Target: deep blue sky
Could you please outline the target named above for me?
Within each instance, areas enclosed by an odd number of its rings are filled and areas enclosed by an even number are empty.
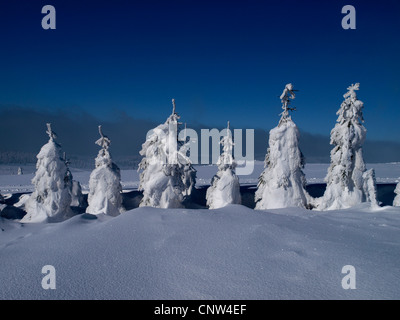
[[[292,82],[299,91],[295,104],[299,110],[292,117],[302,130],[328,135],[336,120],[336,113],[348,85],[357,82],[362,83],[358,97],[365,103],[365,116],[369,139],[400,141],[400,95],[400,0],[367,1],[338,0],[240,1],[174,1],[170,0],[112,1],[0,0],[0,108],[15,106],[52,110],[85,111],[104,119],[115,119],[124,112],[133,117],[164,121],[171,111],[171,97],[176,99],[178,112],[187,124],[203,123],[212,126],[223,126],[229,119],[235,128],[271,128],[277,124],[280,111],[279,97],[286,83]],[[43,30],[41,26],[41,7],[47,4],[54,5],[57,11],[57,30]],[[343,30],[341,8],[347,4],[353,4],[357,11],[357,30]]]

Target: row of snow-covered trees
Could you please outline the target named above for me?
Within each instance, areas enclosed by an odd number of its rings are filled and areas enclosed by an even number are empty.
[[[43,146],[37,156],[36,172],[32,182],[36,189],[25,203],[25,209],[27,213],[21,221],[22,222],[63,221],[72,215],[71,206],[82,206],[83,202],[83,198],[80,183],[74,180],[68,166],[69,163],[59,144],[55,141],[57,136],[50,126],[52,125],[47,123],[49,139],[48,143]],[[115,216],[123,212],[120,179],[120,171],[117,165],[113,163],[110,153],[109,154],[110,139],[102,134],[101,126],[99,126],[99,131],[101,138],[95,142],[101,147],[95,162],[95,167],[90,176],[89,186],[88,205],[86,211],[95,214],[102,213]]]
[[[139,190],[143,192],[143,198],[139,206],[149,206],[161,208],[176,208],[183,207],[184,202],[189,199],[196,182],[196,172],[188,155],[188,144],[187,137],[185,132],[183,140],[178,139],[179,116],[176,112],[175,101],[176,100],[172,99],[173,110],[166,122],[153,129],[151,134],[149,135],[140,152],[143,158],[138,168],[141,170]],[[207,204],[211,209],[220,207],[230,204],[240,204],[241,201],[239,181],[235,173],[236,164],[233,158],[233,141],[228,121],[227,135],[220,142],[224,150],[217,161],[218,171],[212,180],[211,185],[206,194]]]
[[[378,204],[374,169],[367,170],[363,158],[362,147],[366,134],[362,112],[363,102],[357,99],[356,91],[360,89],[358,83],[347,88],[348,92],[344,95],[345,99],[337,112],[338,118],[335,126],[331,132],[331,143],[334,147],[331,152],[331,163],[326,177],[327,187],[324,194],[321,198],[312,198],[305,189],[306,181],[303,171],[304,165],[304,158],[299,148],[299,132],[288,111],[296,110],[290,107],[290,103],[295,97],[292,84],[287,84],[281,96],[283,110],[278,126],[270,131],[269,147],[265,161],[265,169],[260,177],[256,194],[256,209],[265,209],[291,207],[295,206],[323,210],[341,209],[350,207],[363,202],[370,202],[374,207]]]
[[[139,171],[141,169],[139,190],[143,192],[143,197],[139,206],[147,206],[163,208],[178,208],[183,206],[183,202],[189,197],[196,181],[196,171],[193,167],[188,155],[188,148],[186,140],[182,141],[178,139],[179,116],[176,112],[175,100],[172,99],[173,111],[164,124],[157,126],[147,138],[140,152],[143,158],[139,165]]]
[[[369,202],[374,206],[378,206],[374,169],[367,170],[363,158],[362,147],[366,134],[362,112],[363,104],[357,97],[356,92],[360,88],[358,83],[350,86],[339,109],[337,122],[331,133],[331,162],[326,179],[327,189],[321,198],[312,198],[305,189],[304,158],[299,147],[299,131],[290,114],[295,109],[290,105],[296,94],[292,84],[287,84],[280,98],[283,111],[277,127],[270,131],[269,146],[265,160],[265,168],[259,179],[258,188],[255,195],[256,209],[266,209],[292,207],[300,207],[321,210],[327,210],[347,208],[363,202]],[[162,208],[180,208],[189,200],[196,181],[196,172],[189,158],[188,140],[185,131],[183,140],[178,138],[179,116],[176,112],[175,100],[172,100],[173,110],[166,122],[153,129],[142,146],[140,153],[143,157],[138,167],[141,171],[139,190],[144,192],[140,205]],[[70,205],[80,205],[83,200],[79,182],[73,180],[65,155],[56,141],[56,135],[48,123],[49,142],[38,153],[37,170],[32,182],[35,186],[35,190],[25,204],[27,214],[21,222],[57,221],[65,219],[71,215]],[[124,211],[122,204],[120,171],[117,165],[113,162],[109,151],[110,139],[104,135],[99,125],[100,140],[95,141],[101,148],[95,162],[95,168],[90,175],[87,213],[117,215]],[[217,163],[218,171],[212,180],[206,194],[207,204],[210,209],[218,208],[231,204],[241,204],[239,180],[235,173],[236,164],[233,154],[234,144],[228,121],[227,134],[221,139],[222,151]],[[400,195],[395,200],[394,205],[400,205]],[[400,185],[395,192],[400,193]]]

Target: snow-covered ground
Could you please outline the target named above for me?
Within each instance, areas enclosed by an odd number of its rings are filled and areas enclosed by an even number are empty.
[[[102,216],[91,220],[85,215],[76,216],[62,223],[21,225],[12,221],[0,220],[0,299],[400,299],[400,208],[385,207],[377,212],[371,212],[366,205],[346,210],[326,212],[314,212],[301,209],[280,209],[265,211],[257,211],[238,205],[231,205],[222,209],[204,210],[138,208],[114,218]],[[40,272],[45,264],[54,266],[56,273],[56,290],[43,290],[41,284],[44,275]],[[346,265],[353,265],[356,271],[356,289],[343,290],[341,282],[344,276],[341,269]]]
[[[60,223],[21,224],[16,220],[0,219],[0,299],[400,299],[400,208],[384,207],[373,211],[365,204],[351,209],[321,212],[295,208],[258,211],[237,204],[214,210],[135,208],[116,217],[79,215]],[[30,182],[34,168],[24,168],[25,175],[0,174],[0,189],[2,194],[33,191]],[[395,183],[400,175],[400,163],[368,165],[376,169],[377,179],[379,183]],[[308,164],[305,171],[309,183],[322,183],[328,164]],[[41,283],[44,276],[41,272],[44,265],[53,265],[56,271],[56,290],[43,290]],[[356,289],[342,289],[342,268],[346,265],[354,266]],[[122,186],[127,191],[138,187],[138,173],[134,170],[122,170]],[[208,185],[216,170],[215,166],[198,166],[198,185]],[[239,176],[241,184],[255,185],[263,167],[259,161],[252,176]],[[90,172],[71,169],[75,180],[79,180],[86,190]]]
[[[30,181],[34,177],[35,166],[22,166],[24,173],[23,175],[17,175],[18,166],[12,166],[0,165],[0,193],[10,193],[33,192],[33,186]],[[367,168],[375,168],[377,183],[397,183],[400,179],[400,162],[394,163],[376,163],[367,165]],[[306,164],[304,171],[308,184],[323,183],[326,175],[329,164]],[[213,176],[218,170],[215,165],[199,165],[195,167],[198,172],[196,186],[202,186],[209,185]],[[139,174],[135,168],[130,170],[121,170],[121,182],[123,189],[128,190],[137,189],[139,182]],[[252,175],[247,175],[239,176],[240,185],[256,185],[259,177],[264,167],[263,161],[255,161],[254,169]],[[84,191],[88,191],[88,186],[90,171],[80,169],[70,168],[74,179],[80,182]]]

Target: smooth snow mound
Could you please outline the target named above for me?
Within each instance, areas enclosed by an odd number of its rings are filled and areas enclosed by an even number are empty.
[[[345,211],[315,212],[297,208],[257,211],[238,205],[230,205],[224,208],[212,210],[166,209],[140,208],[126,212],[117,217],[81,215],[57,224],[30,224],[22,225],[14,221],[0,220],[0,299],[396,299],[400,298],[400,208],[386,207],[374,212],[365,204]],[[56,272],[56,290],[42,290],[41,283],[44,276],[41,272],[43,265],[54,265]],[[344,265],[353,265],[356,270],[356,290],[342,290],[341,282],[344,275],[341,271]]]

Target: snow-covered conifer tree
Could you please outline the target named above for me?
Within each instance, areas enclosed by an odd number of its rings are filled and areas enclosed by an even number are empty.
[[[265,160],[265,168],[260,177],[259,176],[258,188],[255,195],[256,209],[267,209],[291,207],[308,207],[311,198],[305,189],[306,181],[303,171],[304,165],[304,158],[299,146],[299,131],[288,112],[296,109],[290,106],[291,100],[295,99],[295,95],[292,84],[287,84],[280,98],[281,99],[283,111],[278,126],[270,131],[269,144]]]
[[[19,167],[17,173],[17,175],[23,175],[23,171],[21,167]]]
[[[190,160],[186,155],[186,148],[183,148],[184,152],[178,147],[182,145],[178,141],[178,124],[179,117],[175,110],[175,100],[172,98],[173,108],[172,114],[168,118],[165,123],[160,125],[153,129],[142,146],[140,153],[143,157],[139,165],[139,171],[141,169],[139,190],[143,191],[143,197],[139,206],[148,206],[162,208],[176,208],[183,207],[184,194],[186,189],[183,181],[185,176],[184,171],[185,166]]]
[[[236,176],[235,169],[237,164],[233,157],[233,147],[234,145],[228,120],[227,132],[226,136],[223,137],[220,142],[223,148],[223,150],[217,162],[218,170],[217,174],[212,178],[211,185],[207,190],[206,196],[208,208],[213,209],[224,207],[229,204],[240,204],[241,202],[240,186],[238,177]]]
[[[316,199],[315,204],[318,210],[330,210],[347,208],[363,202],[371,202],[373,206],[378,206],[375,178],[375,174],[373,169],[367,170],[363,159],[362,146],[366,136],[366,130],[362,123],[364,122],[362,111],[363,107],[363,102],[357,99],[356,91],[359,90],[359,83],[348,87],[348,91],[344,96],[344,100],[340,108],[337,113],[338,117],[337,122],[331,133],[331,144],[334,146],[331,152],[331,163],[326,177],[327,187],[323,197]]]
[[[47,124],[49,139],[48,143],[43,146],[37,156],[36,174],[32,181],[35,187],[35,190],[30,197],[25,205],[27,213],[21,222],[30,222],[59,221],[63,220],[71,215],[71,207],[70,209],[71,197],[69,191],[69,185],[68,170],[63,157],[63,153],[60,145],[55,142],[56,134],[52,131],[51,124]]]
[[[101,137],[95,143],[101,147],[101,148],[95,161],[95,168],[90,175],[89,184],[88,206],[86,212],[94,215],[101,214],[116,216],[123,212],[121,191],[122,191],[120,171],[119,167],[113,162],[109,149],[111,142],[109,138],[103,135],[101,126],[99,126],[99,132]]]

